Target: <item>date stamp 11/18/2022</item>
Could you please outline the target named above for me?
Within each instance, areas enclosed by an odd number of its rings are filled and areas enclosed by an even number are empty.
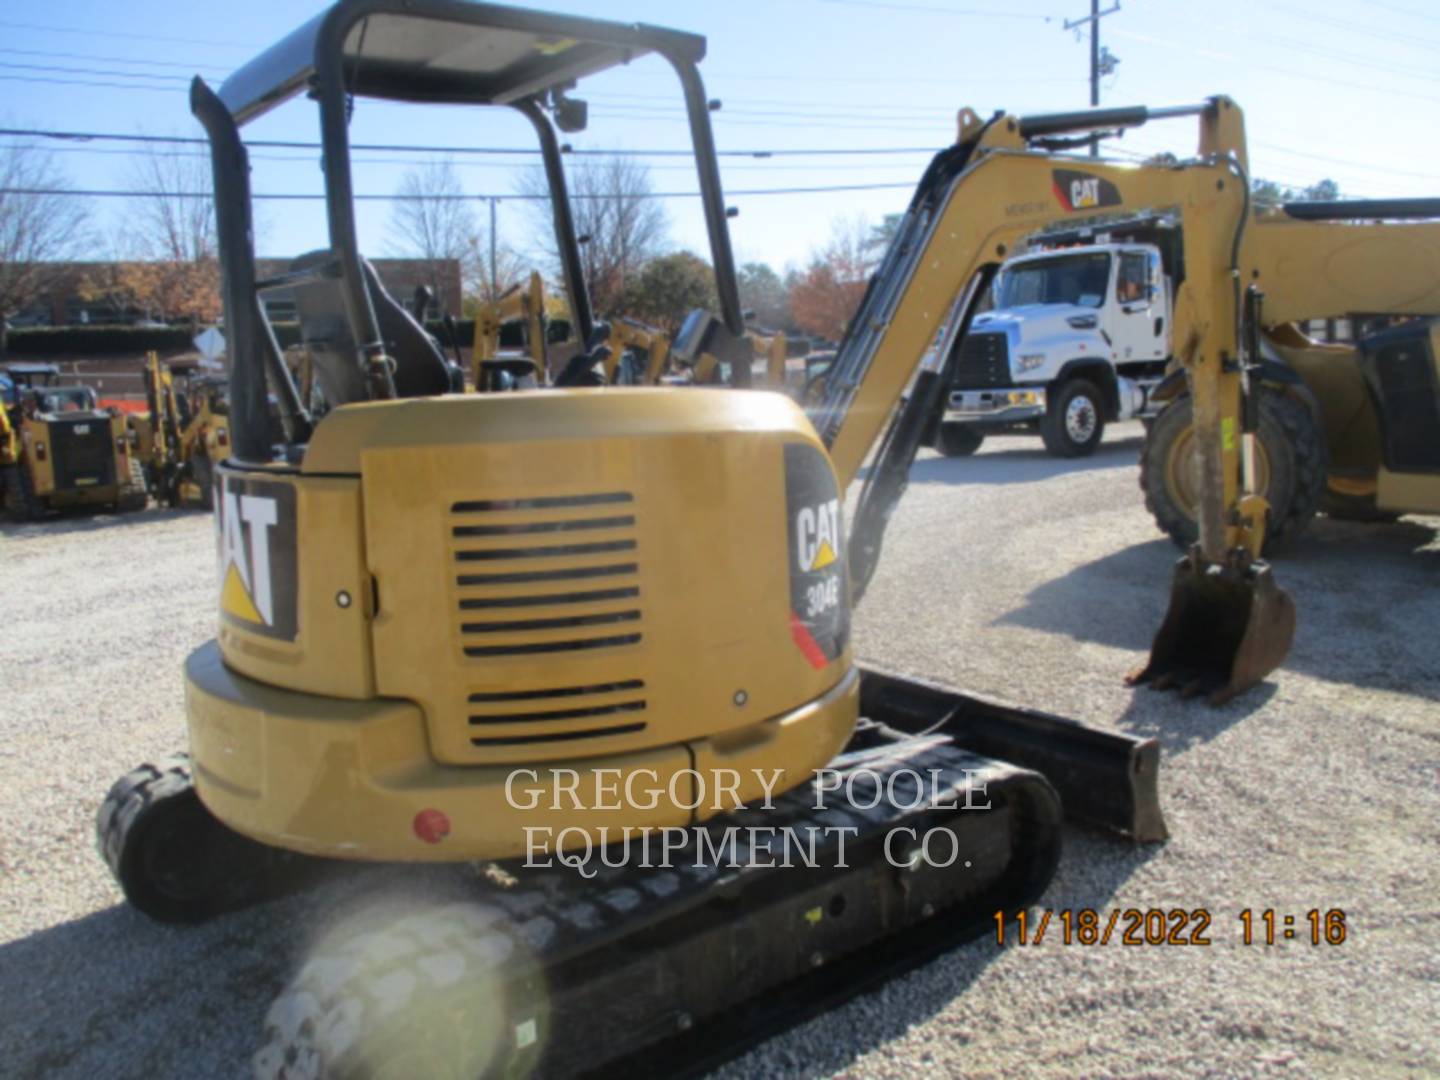
[[[1104,911],[1091,908],[1023,910],[1013,917],[1001,910],[994,913],[996,945],[1038,946],[1045,943],[1086,946],[1117,944],[1125,946],[1212,946],[1226,921],[1219,923],[1208,909],[1114,908]],[[1313,908],[1293,915],[1270,908],[1260,909],[1244,908],[1235,917],[1234,940],[1245,946],[1272,946],[1290,942],[1321,946],[1340,946],[1350,935],[1345,911],[1338,908],[1325,909]]]

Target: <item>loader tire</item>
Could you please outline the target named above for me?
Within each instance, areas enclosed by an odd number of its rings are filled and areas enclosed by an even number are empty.
[[[374,929],[319,946],[266,1013],[261,1045],[251,1061],[256,1080],[401,1076],[461,1079],[513,1074],[514,1056],[539,1052],[545,1018],[504,990],[518,946],[501,928],[504,916],[498,910],[474,903],[456,903],[389,921]]]
[[[954,423],[941,423],[935,446],[945,457],[958,457],[969,456],[975,453],[983,443],[985,435],[970,425]]]
[[[1327,456],[1323,435],[1312,409],[1300,398],[1263,386],[1260,391],[1260,418],[1257,434],[1257,489],[1269,502],[1264,550],[1267,555],[1299,536],[1314,516],[1324,490]],[[1140,483],[1146,506],[1156,523],[1184,551],[1199,539],[1195,508],[1197,495],[1188,462],[1193,447],[1191,431],[1191,401],[1188,395],[1171,400],[1155,419],[1141,450]]]
[[[1102,441],[1105,427],[1105,399],[1099,388],[1087,379],[1075,378],[1063,384],[1049,396],[1046,412],[1040,423],[1040,430],[1046,449],[1053,457],[1076,458],[1091,455]]]
[[[180,754],[132,770],[113,785],[97,814],[97,840],[100,853],[132,906],[157,922],[195,923],[244,905],[258,896],[269,859],[268,849],[228,829],[203,806],[194,788],[188,754]]]
[[[3,484],[4,507],[7,515],[14,520],[20,522],[31,522],[40,520],[44,514],[44,508],[34,491],[32,480],[24,463],[6,467],[0,480]]]

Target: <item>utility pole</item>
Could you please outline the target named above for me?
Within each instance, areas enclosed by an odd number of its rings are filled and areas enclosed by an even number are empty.
[[[1120,61],[1100,45],[1099,28],[1101,19],[1120,10],[1119,0],[1109,9],[1100,10],[1100,0],[1090,0],[1090,15],[1076,20],[1066,20],[1063,25],[1064,30],[1074,30],[1078,36],[1081,27],[1089,24],[1090,65],[1089,70],[1089,103],[1092,108],[1098,107],[1100,102],[1100,79],[1102,75],[1110,74]],[[1091,143],[1090,151],[1091,157],[1098,156],[1098,143]]]
[[[492,196],[489,200],[489,251],[491,296],[492,302],[498,298],[497,241],[497,211],[499,199]]]

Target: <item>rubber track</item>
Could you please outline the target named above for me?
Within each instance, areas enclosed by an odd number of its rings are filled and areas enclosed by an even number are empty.
[[[254,1076],[267,1079],[369,1074],[385,1064],[349,1056],[363,1036],[375,1040],[389,1017],[402,1015],[419,992],[449,993],[462,984],[518,978],[503,968],[517,954],[547,970],[623,938],[637,927],[651,927],[723,896],[742,896],[751,880],[772,871],[750,865],[744,840],[737,837],[733,866],[696,862],[687,848],[683,867],[595,866],[598,876],[588,881],[567,870],[521,869],[513,887],[485,889],[470,903],[455,904],[436,912],[404,917],[382,930],[357,936],[312,958],[268,1011],[261,1048],[254,1057]],[[943,739],[924,739],[848,756],[844,764],[882,773],[888,767],[940,771],[945,784],[963,792],[967,772],[982,778],[993,796],[1013,786],[1020,800],[1039,778],[1023,770],[955,748]],[[926,813],[896,813],[882,798],[872,810],[832,805],[816,811],[814,789],[806,785],[776,799],[772,810],[740,810],[705,825],[716,840],[731,826],[859,828],[854,844]],[[1038,810],[1042,838],[1027,846],[1020,840],[1013,869],[1004,877],[1003,901],[992,890],[971,899],[987,920],[998,906],[1019,907],[1031,901],[1048,881],[1058,857],[1058,802],[1050,792]],[[716,1062],[803,1016],[805,1003],[771,986],[762,993],[776,1005],[748,1037],[726,1022],[701,1027],[724,1029],[716,1045],[701,1052],[687,1033],[688,1058]],[[945,933],[927,933],[903,950],[886,938],[871,947],[896,965],[911,966],[956,940],[957,927],[972,933],[976,920],[950,918]],[[839,976],[859,954],[838,958],[817,989],[820,999],[834,1001],[884,977],[887,963],[852,973],[867,978],[842,987]],[[938,922],[933,918],[899,935],[908,938]],[[408,1052],[383,1037],[380,1042],[403,1057]],[[856,795],[862,803],[872,795],[856,783]]]
[[[159,763],[142,765],[123,776],[113,784],[97,814],[97,844],[102,858],[118,881],[120,873],[120,854],[124,849],[130,828],[150,804],[192,784],[189,754],[179,753],[163,759]]]

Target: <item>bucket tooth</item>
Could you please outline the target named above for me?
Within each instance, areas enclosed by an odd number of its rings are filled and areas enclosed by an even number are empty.
[[[1195,548],[1176,565],[1169,608],[1154,641],[1148,663],[1126,678],[1130,685],[1148,683],[1155,689],[1178,688],[1183,698],[1205,693],[1211,705],[1220,705],[1262,681],[1285,660],[1294,637],[1295,609],[1292,598],[1278,586],[1267,562],[1250,559],[1243,550],[1234,551],[1223,564],[1208,563]]]

